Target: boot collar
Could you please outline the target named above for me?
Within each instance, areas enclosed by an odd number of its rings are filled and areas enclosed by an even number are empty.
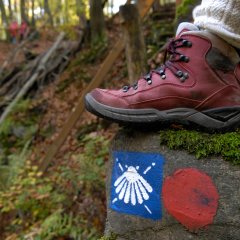
[[[202,37],[206,39],[211,43],[212,47],[217,49],[225,56],[231,60],[231,62],[235,65],[239,63],[240,61],[240,57],[238,53],[235,48],[228,43],[224,40],[218,36],[212,33],[207,30],[197,30],[191,31],[187,30],[189,31],[185,31],[180,34],[181,37],[184,37],[184,35],[192,35]]]

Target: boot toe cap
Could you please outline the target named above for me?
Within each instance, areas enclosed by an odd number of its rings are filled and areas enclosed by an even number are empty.
[[[96,101],[101,104],[112,107],[119,108],[128,108],[128,104],[127,103],[120,94],[119,91],[109,90],[97,88],[90,92],[91,97],[93,97],[95,101]]]

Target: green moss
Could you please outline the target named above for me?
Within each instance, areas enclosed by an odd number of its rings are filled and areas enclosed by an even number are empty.
[[[100,240],[116,240],[117,239],[117,235],[113,233],[111,233],[110,236],[104,236],[99,239]]]
[[[236,165],[240,165],[240,128],[235,132],[222,133],[215,134],[205,133],[196,131],[182,130],[170,130],[160,131],[160,143],[166,145],[171,149],[176,149],[185,150],[194,155],[198,158],[213,156],[220,156],[224,159]]]

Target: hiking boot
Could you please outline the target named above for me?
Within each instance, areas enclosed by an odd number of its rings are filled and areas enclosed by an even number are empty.
[[[170,41],[166,50],[169,57],[167,61],[163,65],[149,73],[132,86],[126,86],[119,90],[95,89],[86,95],[85,100],[85,105],[87,110],[98,116],[109,119],[113,121],[126,123],[175,122],[185,124],[195,123],[208,129],[218,129],[220,130],[234,128],[240,126],[240,58],[236,50],[226,42],[217,36],[205,30],[199,30],[196,25],[189,23],[183,23],[179,25],[175,39]]]

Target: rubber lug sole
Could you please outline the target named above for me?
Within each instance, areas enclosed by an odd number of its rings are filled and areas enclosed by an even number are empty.
[[[217,108],[204,111],[200,112],[194,109],[186,108],[179,108],[162,111],[155,109],[150,108],[148,109],[125,109],[110,107],[105,105],[98,102],[88,93],[85,97],[85,106],[88,111],[100,117],[120,123],[134,123],[138,124],[151,123],[172,123],[174,122],[186,125],[191,125],[192,123],[204,128],[212,130],[229,130],[235,129],[240,126],[240,107],[224,108]]]

